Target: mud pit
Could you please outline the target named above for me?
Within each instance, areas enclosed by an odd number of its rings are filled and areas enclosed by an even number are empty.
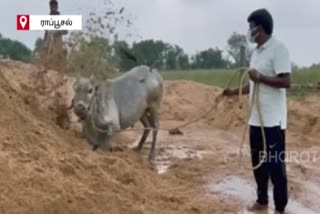
[[[241,111],[236,109],[237,99],[227,100],[219,105],[218,109],[202,120],[182,130],[184,135],[171,136],[166,132],[159,132],[157,148],[157,167],[149,166],[146,159],[149,152],[151,137],[140,155],[131,150],[140,138],[140,132],[124,132],[113,138],[113,144],[122,147],[124,151],[110,152],[103,150],[92,152],[86,142],[78,136],[78,125],[73,115],[68,115],[67,126],[57,127],[56,95],[50,90],[59,91],[59,106],[68,105],[72,96],[71,87],[72,80],[65,80],[53,71],[48,71],[46,76],[42,78],[42,94],[36,91],[35,74],[41,70],[33,66],[9,61],[0,61],[0,93],[2,98],[0,108],[0,213],[110,213],[114,214],[157,213],[199,214],[244,213],[245,206],[255,198],[255,189],[252,172],[243,166],[249,166],[249,155],[245,156],[243,162],[239,162],[238,152],[241,134],[245,118],[246,108]],[[318,97],[310,97],[303,101],[289,101],[289,129],[287,135],[287,151],[300,153],[313,151],[316,155],[310,162],[305,155],[288,163],[288,171],[290,200],[288,207],[289,213],[320,213],[319,197],[320,193],[319,187],[320,183],[319,152],[320,123],[319,116],[320,103]],[[167,81],[165,91],[165,98],[161,112],[161,127],[170,128],[194,118],[208,109],[222,89],[185,81]],[[270,202],[270,214],[274,206]],[[272,203],[272,195],[270,191],[269,198]],[[18,79],[12,74],[19,74]]]

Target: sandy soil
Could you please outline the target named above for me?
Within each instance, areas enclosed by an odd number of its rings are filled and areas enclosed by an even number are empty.
[[[170,135],[164,131],[159,132],[156,167],[150,166],[146,161],[150,146],[148,142],[141,154],[133,152],[131,148],[135,145],[140,137],[140,132],[123,132],[113,138],[113,144],[121,147],[122,151],[110,152],[102,149],[97,152],[92,152],[86,141],[79,136],[79,125],[74,115],[66,110],[72,97],[72,84],[74,80],[65,78],[54,71],[45,71],[35,66],[6,60],[0,62],[0,136],[0,213],[22,213],[26,214],[49,213],[68,213],[157,214],[179,213],[184,214],[245,213],[244,207],[255,199],[255,187],[249,163],[248,147],[244,149],[245,155],[241,162],[238,154],[241,135],[246,119],[246,106],[239,111],[237,98],[224,100],[216,110],[203,119],[183,129],[183,135]],[[319,97],[312,96],[303,101],[289,100],[289,120],[287,150],[298,154],[298,157],[288,162],[288,171],[290,194],[290,201],[288,207],[290,213],[320,213],[319,196],[320,173],[319,162],[320,142]],[[165,96],[161,111],[161,127],[170,128],[192,119],[210,108],[221,89],[187,81],[166,81]],[[272,190],[270,185],[270,201],[272,201]],[[273,208],[271,202],[270,214]]]

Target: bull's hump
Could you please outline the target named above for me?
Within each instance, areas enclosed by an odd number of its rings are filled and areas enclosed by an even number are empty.
[[[115,82],[144,82],[144,80],[146,80],[150,74],[150,72],[146,69],[137,69],[129,71],[128,72],[122,75],[115,80]]]

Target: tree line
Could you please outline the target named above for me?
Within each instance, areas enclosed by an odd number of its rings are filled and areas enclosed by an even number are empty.
[[[137,58],[140,64],[152,65],[153,63],[157,62],[157,67],[163,70],[180,70],[203,69],[212,69],[214,68],[219,69],[230,68],[240,66],[241,61],[240,50],[242,45],[246,49],[248,49],[248,44],[245,36],[234,32],[227,41],[227,56],[223,55],[223,50],[217,47],[199,51],[193,55],[188,55],[183,49],[183,48],[175,44],[170,44],[160,40],[155,40],[151,39],[138,42],[134,42],[131,46],[125,41],[115,41],[112,48],[114,48],[119,61],[119,68],[124,71],[129,69],[136,64],[132,59],[127,56],[126,52],[130,53]],[[249,58],[247,54],[245,58]]]
[[[245,35],[237,33],[233,33],[227,41],[227,55],[224,57],[223,50],[217,47],[200,51],[193,55],[188,55],[183,49],[183,48],[175,44],[170,44],[163,41],[150,39],[132,43],[131,45],[124,41],[115,40],[112,43],[104,38],[92,40],[85,47],[94,47],[92,51],[96,52],[96,47],[100,47],[98,52],[110,61],[115,62],[115,66],[121,71],[126,71],[139,64],[154,65],[161,70],[181,70],[204,69],[221,69],[232,68],[241,66],[241,48],[242,46],[248,51],[248,44]],[[38,50],[41,43],[40,38],[35,42],[35,46],[33,50],[29,49],[26,45],[19,41],[18,41],[3,37],[0,33],[0,58],[8,58],[19,61],[32,63],[35,52]],[[245,56],[246,58],[246,65],[251,54],[247,51]],[[138,62],[136,62],[130,57],[128,57],[128,53],[136,58]],[[78,52],[86,52],[84,49]],[[318,64],[314,64],[313,67],[318,66]],[[85,62],[85,59],[80,60]],[[81,66],[85,69],[86,66]]]
[[[155,63],[158,68],[162,70],[179,70],[198,69],[221,68],[226,68],[230,66],[231,62],[223,57],[223,51],[218,48],[210,48],[206,50],[201,51],[194,55],[190,56],[180,47],[177,45],[173,45],[164,42],[160,40],[151,40],[145,40],[138,42],[134,42],[130,47],[127,42],[123,41],[118,41],[114,42],[113,46],[119,59],[119,68],[124,71],[129,69],[136,64],[132,59],[128,57],[126,53],[129,52],[138,60],[139,64],[151,65]]]
[[[32,50],[31,50],[24,44],[18,41],[7,38],[4,38],[1,33],[0,36],[0,58],[8,58],[19,61],[26,62],[31,62],[32,60]]]
[[[134,42],[131,46],[125,41],[115,41],[111,44],[108,44],[111,46],[110,51],[113,50],[114,54],[113,55],[117,60],[119,69],[124,71],[129,69],[138,64],[129,58],[125,52],[132,54],[138,60],[139,64],[153,65],[155,62],[157,67],[163,70],[176,70],[199,69],[222,68],[228,68],[238,63],[238,50],[241,45],[246,45],[246,41],[244,35],[237,34],[233,34],[228,41],[228,53],[234,60],[232,61],[223,56],[223,51],[217,47],[201,51],[193,55],[188,55],[183,49],[183,48],[177,45],[173,45],[160,40],[155,40],[151,39],[147,40],[143,40],[139,42]],[[26,45],[18,41],[5,38],[0,34],[0,56],[3,58],[9,58],[25,62],[32,62],[34,52],[38,49],[41,44],[38,39],[35,44],[34,50],[29,49]]]

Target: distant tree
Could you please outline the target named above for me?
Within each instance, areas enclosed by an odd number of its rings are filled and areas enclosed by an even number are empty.
[[[110,78],[116,71],[116,63],[111,53],[111,47],[110,43],[107,38],[96,37],[92,38],[88,41],[81,38],[77,39],[77,46],[72,48],[69,55],[68,59],[67,72],[70,73],[77,73],[87,77],[93,74],[99,78]]]
[[[227,42],[228,44],[227,50],[229,54],[233,59],[235,61],[235,65],[238,66],[240,66],[240,58],[241,60],[240,52],[241,46],[244,46],[247,51],[248,49],[248,43],[245,35],[234,32],[229,38]],[[247,62],[248,60],[248,56],[246,56]],[[249,54],[249,52],[245,52],[248,54]]]
[[[189,56],[185,53],[183,49],[177,45],[172,46],[172,45],[167,44],[167,49],[165,55],[165,61],[166,69],[172,70],[176,69],[180,70],[181,69],[186,70],[184,69],[189,69],[190,66],[189,61]]]
[[[291,63],[292,70],[297,71],[295,70],[299,70],[299,66],[294,62]]]
[[[27,46],[20,42],[15,40],[12,40],[8,38],[3,38],[1,34],[0,36],[0,55],[5,58],[9,58],[15,60],[25,62],[31,62],[32,60],[32,52]]]
[[[147,40],[143,40],[139,42],[134,42],[131,48],[128,43],[124,41],[118,41],[114,42],[113,46],[116,51],[116,56],[120,70],[124,71],[128,70],[137,64],[129,57],[122,52],[128,52],[132,55],[138,60],[138,64],[152,65],[152,64],[156,63],[156,67],[160,69],[167,70],[179,70],[196,69],[200,68],[204,69],[217,68],[231,68],[232,62],[228,58],[223,57],[223,51],[217,47],[204,50],[199,52],[194,55],[190,56],[184,52],[183,48],[177,45],[172,45],[168,43],[164,42],[160,40],[154,40],[151,39]]]
[[[43,43],[43,39],[39,37],[40,38],[37,38],[35,42],[35,46],[34,51],[38,51],[42,46]]]
[[[163,67],[163,60],[168,52],[168,44],[164,43],[163,41],[157,40],[158,41],[152,40],[145,40],[138,43],[133,43],[132,48],[132,52],[137,58],[141,64],[144,64],[150,66],[155,63],[158,62],[157,64],[159,67]]]
[[[190,69],[190,67],[189,56],[187,54],[183,53],[182,54],[178,56],[178,61],[179,69],[185,70]]]
[[[310,67],[309,65],[309,69],[320,69],[320,63],[313,63]]]
[[[177,61],[177,54],[175,48],[170,45],[168,45],[167,48],[165,55],[165,69],[168,70],[172,70],[176,69]]]
[[[228,64],[228,61],[224,59],[223,55],[222,54],[222,50],[221,50],[216,47],[215,49],[211,48],[208,49],[197,53],[192,59],[192,68],[196,69],[199,68],[203,69],[216,68],[226,68]]]
[[[170,70],[179,69],[187,69],[190,67],[189,60],[189,56],[185,53],[183,49],[177,45],[172,45],[159,40],[155,41],[156,40],[146,40],[138,42],[132,44],[131,52],[138,58],[140,64],[151,65],[156,63],[156,67],[160,69]]]

